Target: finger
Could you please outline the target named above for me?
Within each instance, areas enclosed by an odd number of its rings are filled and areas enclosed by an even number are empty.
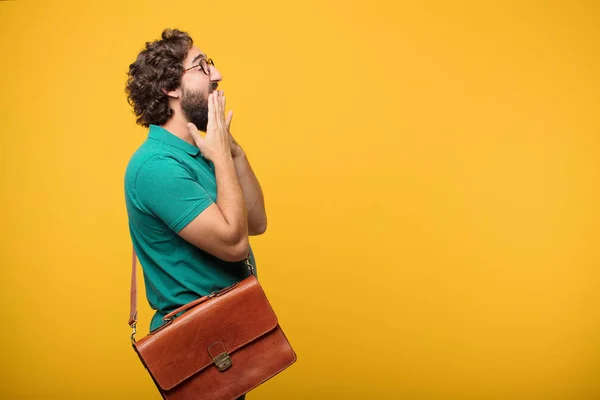
[[[233,111],[231,110],[230,110],[227,116],[226,123],[226,127],[229,132],[233,115]]]
[[[215,112],[215,121],[219,129],[223,129],[223,113],[220,106],[221,101],[220,100],[218,90],[217,93],[213,98],[213,104]]]
[[[223,122],[224,125],[225,121],[225,99],[224,92],[222,89],[219,94],[219,102],[220,110],[222,114]]]
[[[225,108],[225,101],[224,92],[220,90],[219,105],[220,113],[222,125],[225,129],[226,125]]]
[[[219,93],[218,101],[219,111],[219,115],[221,118],[221,122],[224,123],[225,119],[224,112],[225,108],[224,107],[224,95],[222,90],[220,90]]]
[[[223,111],[222,103],[223,95],[219,89],[217,92],[216,105],[217,103],[217,111],[218,109],[220,113],[221,112]]]
[[[208,97],[208,117],[209,121],[215,121],[215,116],[214,100],[213,102],[214,96],[212,92]]]
[[[187,123],[187,126],[188,130],[192,137],[198,147],[202,144],[203,140],[196,126],[192,123]]]
[[[212,95],[211,99],[214,112],[215,116],[217,116],[218,110],[217,104],[218,94],[218,90],[216,90],[210,95]]]

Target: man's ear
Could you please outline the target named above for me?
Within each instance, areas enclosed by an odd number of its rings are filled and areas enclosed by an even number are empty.
[[[169,97],[172,98],[177,99],[180,97],[181,93],[180,88],[167,92],[163,87],[162,92],[165,94]]]

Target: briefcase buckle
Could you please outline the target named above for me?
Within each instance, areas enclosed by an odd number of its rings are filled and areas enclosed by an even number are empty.
[[[219,370],[221,372],[225,371],[227,369],[232,366],[232,361],[228,353],[227,352],[223,352],[217,356],[213,359],[216,366]]]

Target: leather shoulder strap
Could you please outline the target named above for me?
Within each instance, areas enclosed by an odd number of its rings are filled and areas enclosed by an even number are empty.
[[[136,269],[136,253],[134,247],[132,250],[132,273],[131,278],[130,301],[130,314],[128,323],[131,328],[137,323],[137,292]]]

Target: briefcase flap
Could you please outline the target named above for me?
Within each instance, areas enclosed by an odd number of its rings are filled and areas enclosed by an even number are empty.
[[[195,374],[207,368],[217,368],[213,359],[224,352],[230,355],[244,346],[249,344],[277,327],[278,321],[260,285],[254,276],[242,280],[236,288],[220,296],[212,298],[186,312],[177,318],[169,325],[139,340],[134,345],[146,367],[163,390],[169,390]],[[232,357],[234,364],[236,359]]]

